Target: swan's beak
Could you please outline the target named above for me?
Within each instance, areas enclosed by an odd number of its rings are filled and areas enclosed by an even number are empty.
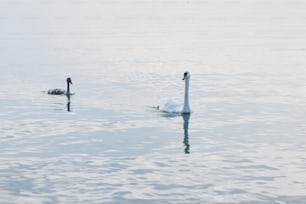
[[[182,80],[185,80],[187,78],[187,74],[185,73]]]

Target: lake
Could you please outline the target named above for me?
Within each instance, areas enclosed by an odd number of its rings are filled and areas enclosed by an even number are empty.
[[[1,0],[0,5],[0,150],[0,203],[29,203],[33,204],[62,203],[193,203],[226,204],[230,203],[253,204],[301,204],[306,202],[306,57],[306,2],[302,0],[176,0],[64,0],[60,1],[44,0]],[[184,94],[183,72],[190,71],[190,98],[191,114],[174,114],[160,111],[155,108],[169,99],[183,100]],[[73,84],[70,89],[75,93],[68,102],[67,96],[52,96],[45,92],[52,88],[66,88],[66,77],[71,77]]]

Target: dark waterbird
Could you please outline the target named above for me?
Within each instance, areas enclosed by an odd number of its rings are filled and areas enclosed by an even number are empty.
[[[67,88],[66,90],[55,88],[57,89],[52,89],[48,90],[48,92],[47,93],[51,95],[65,95],[69,96],[73,93],[70,92],[70,83],[72,86],[72,82],[70,77],[69,77],[66,79],[67,83]]]

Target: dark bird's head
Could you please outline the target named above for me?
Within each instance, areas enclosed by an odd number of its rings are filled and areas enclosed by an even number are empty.
[[[70,84],[72,84],[71,78],[69,76],[67,79],[67,83]]]
[[[187,71],[186,71],[183,76],[183,77],[182,81],[183,80],[189,79],[190,75],[191,74]]]

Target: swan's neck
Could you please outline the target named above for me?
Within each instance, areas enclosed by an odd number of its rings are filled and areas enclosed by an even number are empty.
[[[67,86],[66,95],[70,95],[70,86],[69,82],[67,82]]]
[[[187,78],[185,81],[185,89],[184,100],[183,111],[181,112],[186,113],[190,113],[189,98],[189,79],[191,78]]]

